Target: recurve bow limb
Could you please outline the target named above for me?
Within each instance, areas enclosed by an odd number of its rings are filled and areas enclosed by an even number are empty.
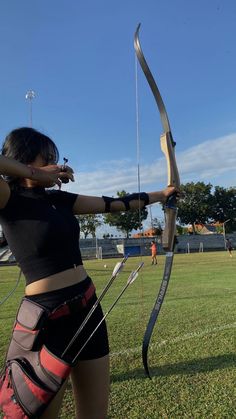
[[[163,277],[159,292],[150,316],[144,336],[142,350],[143,365],[146,373],[149,378],[151,378],[148,365],[148,349],[153,330],[164,299],[170,278],[174,254],[177,209],[176,204],[176,196],[172,195],[167,201],[164,208],[165,216],[165,225],[162,237],[162,246],[166,253],[166,259]],[[168,117],[163,100],[156,83],[143,54],[139,39],[139,35],[140,23],[136,30],[134,38],[134,45],[137,57],[141,67],[148,82],[159,110],[164,133],[161,136],[160,140],[161,144],[161,148],[166,158],[168,175],[167,185],[179,187],[180,183],[179,175],[175,157],[175,143],[172,136],[170,125]]]

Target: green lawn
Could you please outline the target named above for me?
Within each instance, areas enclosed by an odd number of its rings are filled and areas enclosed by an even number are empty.
[[[230,258],[228,252],[214,252],[179,255],[175,256],[169,288],[149,347],[149,364],[151,368],[152,380],[147,379],[144,374],[141,358],[141,345],[146,325],[158,291],[163,271],[164,256],[159,256],[157,266],[151,266],[149,257],[142,258],[145,264],[136,281],[131,285],[108,317],[108,324],[111,352],[111,392],[109,414],[109,419],[158,418],[174,419],[179,418],[199,419],[210,418],[236,418],[236,253]],[[1,350],[0,357],[0,364],[2,364],[18,304],[23,293],[24,284],[22,280],[16,292],[0,309]],[[102,260],[86,261],[85,266],[95,282],[98,294],[108,280],[117,260]],[[140,258],[130,258],[126,263],[124,271],[120,274],[103,301],[104,312],[108,309],[126,282],[129,274],[140,262]],[[13,286],[17,275],[17,268],[0,267],[0,301]],[[66,393],[60,418],[74,419],[70,385]]]

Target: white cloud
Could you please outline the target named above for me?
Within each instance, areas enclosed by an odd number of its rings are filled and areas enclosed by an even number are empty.
[[[182,176],[183,182],[194,180],[193,181],[201,180],[207,183],[211,182],[213,185],[217,183],[221,186],[236,186],[236,133],[234,133],[229,135],[215,139],[206,141],[188,149],[181,153],[178,158],[178,162]]]
[[[231,186],[236,186],[236,133],[222,137],[205,141],[195,146],[189,148],[177,154],[177,158],[178,166],[182,183],[202,181],[226,187]],[[73,192],[90,195],[99,195],[106,194],[115,196],[117,192],[123,189],[130,193],[138,190],[137,171],[137,164],[127,159],[120,161],[113,161],[101,162],[94,171],[81,172],[75,174],[75,182],[67,186],[66,189]],[[140,168],[141,190],[152,190],[156,187],[158,189],[162,188],[166,183],[167,178],[165,157],[158,159],[147,165],[143,164]]]

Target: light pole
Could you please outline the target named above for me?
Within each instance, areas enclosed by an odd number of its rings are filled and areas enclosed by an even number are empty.
[[[36,96],[34,91],[33,90],[29,90],[29,92],[28,90],[25,96],[26,99],[29,100],[30,106],[30,127],[32,127],[32,101],[35,97]]]
[[[152,236],[153,234],[153,229],[154,231],[153,226],[153,219],[152,214],[152,210],[151,206],[152,208],[151,204],[149,207],[150,215],[151,224]]]
[[[224,240],[225,248],[226,250],[226,239],[225,228],[225,224],[231,220],[229,219],[228,219],[224,222],[223,223],[223,234]]]

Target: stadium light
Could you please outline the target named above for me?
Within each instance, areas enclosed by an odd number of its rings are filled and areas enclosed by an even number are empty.
[[[35,97],[36,96],[34,91],[33,90],[29,90],[29,92],[28,90],[25,96],[26,100],[29,100],[30,106],[30,127],[32,127],[32,101]]]

